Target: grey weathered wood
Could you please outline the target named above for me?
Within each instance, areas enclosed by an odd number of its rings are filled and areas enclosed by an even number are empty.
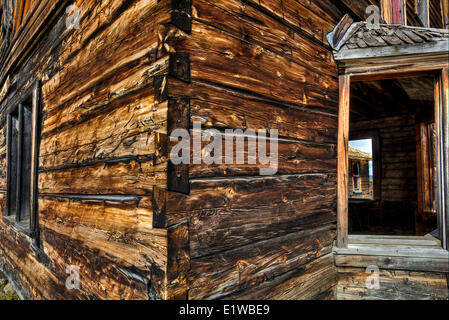
[[[449,261],[449,253],[445,250],[441,248],[440,249],[434,248],[421,248],[411,247],[409,248],[389,246],[363,245],[359,245],[355,244],[353,245],[349,244],[347,248],[336,248],[335,251],[337,255],[353,255],[376,256],[403,257],[408,257],[413,258],[417,257],[421,258],[438,259],[444,259]]]
[[[370,265],[375,265],[381,269],[398,270],[418,271],[437,272],[449,273],[448,259],[433,259],[417,257],[407,257],[399,256],[395,257],[391,256],[384,256],[380,255],[376,256],[370,255],[351,255],[337,254],[335,257],[335,262],[338,267],[358,267],[365,268]]]
[[[406,46],[385,46],[365,48],[355,49],[348,49],[344,48],[340,51],[334,55],[336,61],[341,60],[359,59],[381,57],[407,56],[416,55],[447,53],[449,49],[449,41],[440,41],[436,42],[432,42],[417,44]]]
[[[429,0],[418,0],[418,17],[420,21],[424,27],[429,27],[429,21],[430,23],[429,14]]]
[[[367,245],[392,245],[390,246],[399,245],[407,246],[424,247],[428,247],[441,248],[441,243],[438,239],[428,236],[419,237],[409,236],[385,236],[363,235],[349,235],[349,244],[358,245],[356,244]]]

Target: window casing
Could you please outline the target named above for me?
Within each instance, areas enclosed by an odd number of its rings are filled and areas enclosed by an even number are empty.
[[[24,99],[21,103],[9,106],[7,112],[7,205],[6,216],[8,221],[17,223],[18,227],[31,236],[37,235],[37,227],[36,201],[37,187],[37,176],[38,126],[38,86],[35,86],[26,99]]]
[[[31,107],[21,104],[8,115],[8,127],[11,132],[8,143],[11,151],[8,155],[8,161],[11,172],[8,192],[10,193],[8,211],[8,216],[15,215],[18,222],[30,218],[30,194],[31,168],[32,136],[32,112]]]

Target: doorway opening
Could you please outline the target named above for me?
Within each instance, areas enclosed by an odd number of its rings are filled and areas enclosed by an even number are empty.
[[[435,112],[434,76],[424,76],[412,78],[351,82],[348,164],[348,233],[359,235],[378,235],[421,236],[430,234],[439,237],[436,194],[437,182]]]

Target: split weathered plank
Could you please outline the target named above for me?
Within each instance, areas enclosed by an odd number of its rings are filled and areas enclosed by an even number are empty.
[[[324,18],[326,15],[321,15],[319,7],[313,2],[305,0],[295,1],[297,0],[288,0],[280,2],[276,0],[265,0],[261,1],[253,0],[245,0],[245,3],[249,4],[261,11],[268,13],[284,23],[292,29],[300,30],[305,35],[325,46],[327,45],[325,38],[327,34],[331,32],[336,24]]]
[[[351,300],[355,299],[360,300],[366,299],[381,300],[448,300],[448,293],[446,275],[441,273],[420,272],[391,270],[380,270],[379,277],[379,288],[367,288],[367,282],[372,285],[372,280],[367,278],[373,275],[362,268],[344,268],[338,267],[338,275],[337,300]]]
[[[259,286],[267,281],[294,269],[330,252],[331,242],[334,237],[334,233],[330,231],[329,226],[317,229],[294,233],[285,236],[264,241],[205,257],[191,260],[191,270],[189,274],[189,299],[213,299],[220,298],[235,292]]]
[[[233,128],[246,130],[251,129],[255,130],[262,129],[277,129],[280,137],[288,137],[305,141],[316,142],[336,143],[337,121],[334,111],[321,112],[312,106],[307,106],[300,108],[260,97],[237,91],[233,91],[210,84],[194,81],[188,84],[170,78],[168,85],[170,94],[177,96],[188,94],[191,98],[191,106],[190,110],[192,127],[194,121],[200,121],[203,128],[215,128],[224,129]]]
[[[194,3],[195,14],[193,18],[208,25],[212,25],[220,29],[232,34],[242,40],[264,48],[290,58],[302,65],[310,68],[318,73],[323,73],[336,76],[336,71],[335,66],[332,62],[332,57],[330,51],[326,49],[293,30],[269,15],[263,14],[255,8],[236,0],[222,1],[199,0]]]
[[[305,194],[297,187],[304,188],[321,186],[322,188],[331,187],[335,188],[336,178],[336,174],[301,174],[297,175],[285,175],[269,177],[260,176],[250,177],[220,178],[215,178],[191,180],[191,191],[189,196],[180,195],[172,193],[168,193],[167,197],[170,204],[167,208],[166,217],[167,221],[167,225],[177,224],[187,217],[186,213],[200,209],[226,208],[245,209],[250,209],[256,207],[282,205],[288,205],[289,202],[304,198]],[[331,198],[336,196],[335,190],[324,195]]]
[[[69,165],[79,165],[98,160],[119,158],[129,156],[149,155],[155,153],[154,142],[156,132],[165,133],[167,122],[167,103],[155,104],[152,95],[145,93],[138,96],[131,96],[126,101],[122,101],[115,109],[84,122],[74,127],[63,130],[54,135],[42,139],[40,147],[40,168],[45,169],[56,168]]]
[[[166,229],[152,229],[152,215],[151,198],[142,198],[135,201],[120,203],[114,203],[106,201],[90,200],[73,200],[64,198],[48,197],[39,197],[40,222],[41,226],[44,230],[50,230],[61,237],[77,242],[80,247],[96,252],[96,255],[105,257],[123,266],[133,267],[150,272],[154,267],[164,270],[167,262],[167,246]]]
[[[327,254],[317,258],[311,262],[300,266],[291,271],[283,274],[276,278],[270,279],[261,285],[250,290],[235,294],[224,299],[231,299],[244,300],[248,299],[275,300],[304,300],[315,299],[321,294],[329,290],[336,285],[336,281],[337,271],[332,262],[333,258],[331,254]]]
[[[449,268],[448,263],[449,263],[447,258],[422,258],[416,255],[408,256],[374,255],[361,255],[351,254],[347,255],[343,254],[338,254],[335,258],[336,265],[340,267],[365,267],[369,265],[375,265],[383,269],[419,271],[438,272],[448,272]]]
[[[196,79],[216,83],[237,89],[251,92],[266,97],[298,105],[314,105],[329,108],[329,100],[337,100],[337,80],[333,77],[317,74],[302,66],[280,55],[242,41],[213,27],[194,21],[192,27],[192,34],[184,39],[180,38],[175,46],[176,50],[189,52],[191,56],[191,71],[192,79]],[[211,42],[207,39],[221,40]],[[227,67],[223,68],[224,63]]]
[[[56,194],[61,193],[90,194],[151,194],[154,186],[166,187],[166,173],[167,163],[154,165],[153,158],[145,159],[131,159],[107,162],[97,162],[88,166],[70,167],[62,170],[46,171],[39,171],[38,187],[39,193]]]

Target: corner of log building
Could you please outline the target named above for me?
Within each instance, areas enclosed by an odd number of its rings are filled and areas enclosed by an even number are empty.
[[[337,146],[365,129],[378,134],[384,162],[378,165],[384,182],[374,183],[376,200],[361,208],[370,214],[379,208],[385,216],[395,210],[412,210],[407,187],[417,184],[416,167],[415,122],[425,115],[427,124],[433,120],[423,109],[429,101],[413,102],[417,87],[409,83],[364,81],[366,76],[378,72],[378,59],[373,57],[371,69],[356,68],[352,59],[340,64],[336,44],[327,42],[326,35],[341,45],[341,52],[369,47],[372,40],[389,44],[430,42],[442,34],[396,34],[398,39],[384,35],[345,42],[354,22],[367,18],[360,8],[381,1],[357,1],[261,0],[80,0],[66,1],[13,0],[0,3],[0,69],[0,269],[24,299],[125,299],[160,300],[241,299],[255,300],[389,298],[446,298],[448,266],[441,261],[441,251],[435,251],[435,270],[408,269],[398,260],[380,267],[381,278],[391,290],[386,294],[367,294],[362,285],[366,279],[362,258],[335,246],[336,239],[352,242],[339,215],[349,204],[341,202],[342,177],[354,184],[354,166],[341,172],[345,149]],[[249,164],[173,163],[169,155],[176,142],[170,135],[176,130],[187,132],[192,142],[195,138],[195,123],[226,136],[228,130],[278,130],[277,173],[261,176],[259,168]],[[340,136],[342,121],[342,93],[352,93],[351,135]],[[442,32],[449,18],[444,4],[439,12],[432,8],[429,23]],[[441,111],[447,103],[447,78],[441,77],[437,91],[442,91]],[[80,285],[74,289],[66,283],[77,273]],[[411,280],[419,289],[414,294],[403,284]],[[397,162],[385,160],[394,156],[408,158]],[[392,148],[394,138],[402,142],[402,147]],[[372,115],[381,113],[384,119],[369,120]],[[346,193],[353,194],[358,187],[348,187]],[[410,11],[409,21],[420,22]],[[250,158],[247,150],[235,155]],[[375,105],[376,99],[387,105],[383,108]],[[360,187],[371,188],[368,178]],[[353,85],[350,78],[355,75],[360,79]],[[410,75],[417,70],[398,70]],[[437,217],[423,219],[429,224]]]

